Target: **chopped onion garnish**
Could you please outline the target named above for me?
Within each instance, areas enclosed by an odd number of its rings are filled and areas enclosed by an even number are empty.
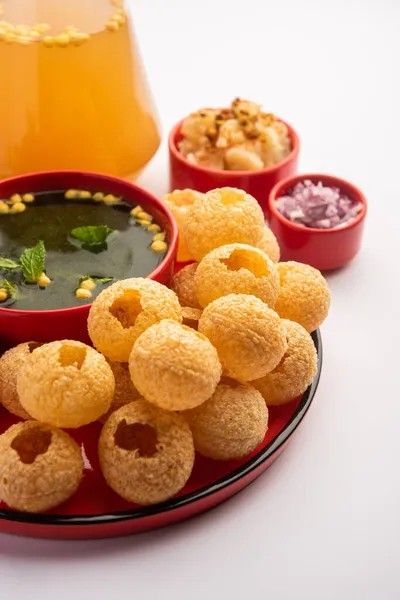
[[[291,221],[309,227],[327,229],[325,228],[341,227],[357,216],[361,209],[361,204],[351,199],[338,188],[323,185],[321,181],[314,185],[309,179],[296,184],[294,188],[286,195],[279,198],[276,203],[277,208],[282,215]]]

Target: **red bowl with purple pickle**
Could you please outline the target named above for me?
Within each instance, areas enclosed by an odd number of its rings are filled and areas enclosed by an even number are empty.
[[[178,237],[178,229],[174,218],[164,203],[139,186],[117,178],[95,173],[72,171],[61,171],[59,172],[43,172],[24,175],[0,181],[0,198],[5,198],[17,193],[23,193],[27,190],[34,193],[62,189],[76,188],[80,189],[97,190],[123,197],[126,203],[139,204],[152,215],[167,233],[168,251],[160,264],[147,277],[168,285],[175,269]],[[25,310],[0,307],[0,343],[9,346],[32,340],[47,342],[63,338],[79,340],[88,343],[87,320],[90,304],[49,310]]]
[[[267,202],[268,194],[277,182],[284,178],[296,173],[300,146],[299,137],[291,125],[280,119],[287,126],[292,148],[289,154],[282,160],[271,166],[256,171],[225,170],[207,167],[191,163],[178,149],[178,144],[182,138],[181,129],[183,121],[174,126],[169,136],[169,190],[190,188],[202,192],[206,192],[212,189],[223,187],[234,187],[244,190],[256,198],[266,214],[268,207]]]
[[[334,176],[322,174],[304,174],[286,178],[275,185],[269,195],[269,215],[270,227],[277,237],[281,248],[281,261],[293,260],[309,264],[322,271],[332,270],[342,267],[353,259],[360,249],[365,219],[367,212],[367,201],[362,192],[350,182]],[[307,193],[301,184],[307,181],[311,182],[311,191]]]

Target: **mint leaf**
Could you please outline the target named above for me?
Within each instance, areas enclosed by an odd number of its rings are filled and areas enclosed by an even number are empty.
[[[107,283],[111,281],[113,281],[114,278],[112,277],[100,277],[102,278],[96,277],[92,277],[92,278],[96,283],[100,283],[102,284]]]
[[[11,269],[15,269],[20,267],[20,265],[16,262],[11,259],[9,259],[4,257],[0,257],[0,268]]]
[[[98,251],[106,248],[106,243],[107,237],[115,230],[105,225],[89,225],[75,228],[71,230],[70,235],[74,238],[82,242],[83,248],[93,251]]]
[[[79,284],[80,286],[83,281],[85,281],[89,279],[95,282],[96,283],[104,284],[114,280],[114,278],[112,277],[100,277],[88,275],[84,275],[79,278]]]
[[[7,291],[8,297],[12,299],[16,297],[17,291],[17,287],[6,279],[0,279],[0,288],[4,288]]]
[[[26,249],[22,254],[20,258],[20,262],[24,278],[27,283],[37,283],[37,282],[41,275],[45,270],[45,266],[46,250],[43,241],[40,240],[33,248]]]

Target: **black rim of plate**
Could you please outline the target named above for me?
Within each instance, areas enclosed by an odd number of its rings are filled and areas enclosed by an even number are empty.
[[[318,354],[318,367],[316,377],[305,393],[295,412],[282,432],[254,456],[249,461],[212,484],[190,493],[156,505],[143,507],[138,509],[95,515],[69,515],[47,514],[32,514],[9,510],[0,510],[0,520],[4,520],[28,524],[65,526],[72,525],[77,526],[110,524],[125,521],[135,520],[178,509],[182,507],[199,501],[210,495],[214,494],[231,485],[254,470],[271,457],[288,439],[295,431],[307,412],[315,395],[321,374],[322,360],[322,342],[320,332],[317,330],[311,334]]]

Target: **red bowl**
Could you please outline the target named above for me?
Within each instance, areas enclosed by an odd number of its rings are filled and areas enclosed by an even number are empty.
[[[292,150],[286,158],[275,165],[256,171],[240,171],[212,169],[190,163],[179,151],[177,145],[182,138],[180,131],[182,124],[181,120],[172,130],[169,136],[169,179],[170,190],[190,188],[202,192],[206,192],[217,187],[236,187],[246,191],[257,199],[266,214],[268,210],[267,198],[270,191],[278,181],[296,172],[300,145],[298,135],[290,125],[286,123],[292,145]]]
[[[277,237],[281,250],[281,261],[293,260],[309,264],[322,271],[337,269],[352,260],[359,250],[361,245],[364,223],[367,211],[367,202],[362,192],[352,184],[337,177],[321,174],[306,174],[287,178],[279,182],[272,190],[269,196],[269,215],[270,227]],[[290,190],[299,182],[308,179],[315,183],[321,182],[325,185],[337,187],[352,199],[359,202],[362,208],[358,215],[343,227],[324,229],[302,226],[287,219],[276,209],[276,200]]]
[[[154,196],[139,186],[117,178],[95,173],[71,171],[60,171],[29,174],[0,181],[0,198],[9,197],[15,193],[35,192],[74,188],[101,191],[123,197],[127,202],[140,205],[153,216],[166,232],[169,245],[168,251],[162,262],[148,277],[161,283],[168,285],[174,271],[177,251],[178,231],[175,220],[168,208]],[[0,339],[2,344],[13,345],[32,340],[46,342],[66,338],[79,340],[87,343],[89,340],[87,332],[87,320],[90,304],[80,306],[51,310],[21,310],[9,308],[0,308]]]

